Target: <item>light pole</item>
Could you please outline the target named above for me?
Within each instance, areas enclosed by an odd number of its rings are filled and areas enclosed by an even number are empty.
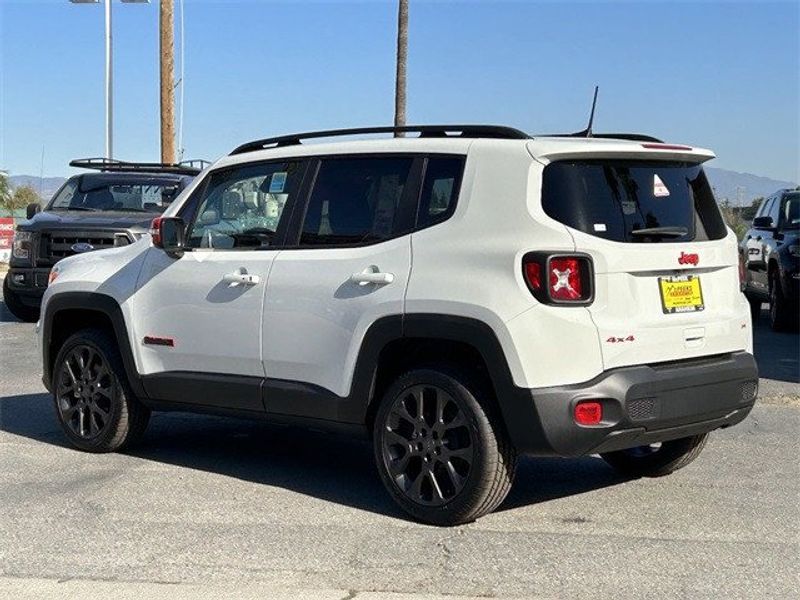
[[[113,158],[113,65],[112,42],[112,19],[111,0],[105,0],[104,4],[105,20],[105,107],[106,111],[105,144],[105,150],[106,158],[110,159]],[[94,4],[101,3],[101,0],[68,0],[72,3],[79,4]],[[149,3],[150,0],[120,0],[125,3]]]

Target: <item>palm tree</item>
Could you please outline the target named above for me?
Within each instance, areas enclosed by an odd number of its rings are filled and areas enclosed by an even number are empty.
[[[397,48],[396,76],[395,95],[395,110],[394,123],[395,127],[400,127],[406,125],[406,82],[407,60],[408,38],[408,0],[399,0],[398,15]],[[395,137],[401,137],[404,135],[396,133]]]

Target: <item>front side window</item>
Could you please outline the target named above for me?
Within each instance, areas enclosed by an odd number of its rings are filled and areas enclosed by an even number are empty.
[[[722,239],[726,234],[726,229],[715,201],[712,190],[700,165],[691,163],[639,160],[588,160],[584,161],[561,161],[550,164],[544,170],[542,193],[543,208],[550,217],[574,229],[609,240],[632,243],[681,242],[706,239]]]
[[[783,202],[781,212],[781,223],[783,228],[791,228],[795,229],[800,227],[800,192],[795,192],[784,195]]]
[[[390,238],[395,228],[395,219],[413,161],[413,157],[366,157],[322,159],[309,201],[303,225],[300,246],[355,245]]]
[[[287,203],[292,196],[298,193],[302,177],[302,162],[280,162],[243,165],[235,168],[211,173],[209,182],[205,187],[194,215],[195,219],[186,243],[191,248],[230,249],[256,249],[269,247],[273,243]]]

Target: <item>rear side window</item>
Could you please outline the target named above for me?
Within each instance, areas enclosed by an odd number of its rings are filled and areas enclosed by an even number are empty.
[[[445,219],[453,212],[459,191],[464,164],[464,157],[430,157],[427,162],[421,195],[417,223],[418,228],[425,227]]]
[[[414,158],[410,157],[397,157],[333,158],[322,160],[313,188],[304,220],[300,242],[301,246],[351,245],[379,241],[392,236],[399,204],[405,188]]]
[[[542,196],[543,208],[549,216],[570,227],[591,235],[615,241],[632,243],[677,242],[724,238],[726,229],[716,204],[711,188],[701,167],[696,164],[676,162],[625,160],[556,161],[544,169]]]

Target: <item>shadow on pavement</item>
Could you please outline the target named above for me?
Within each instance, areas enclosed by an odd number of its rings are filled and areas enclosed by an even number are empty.
[[[21,322],[18,318],[13,315],[7,308],[4,301],[0,297],[0,323],[11,322]],[[0,282],[2,282],[2,277],[0,277]]]
[[[143,441],[127,454],[149,460],[233,477],[259,484],[280,487],[325,500],[398,518],[406,518],[391,500],[382,485],[374,467],[371,447],[368,442],[322,433],[233,419],[178,413],[155,413]],[[507,510],[600,489],[623,482],[601,459],[587,458],[574,460],[522,458],[514,487],[500,510]],[[57,446],[69,447],[56,421],[50,397],[45,394],[27,394],[0,398],[0,430]]]
[[[800,383],[800,335],[796,332],[778,333],[771,330],[767,310],[762,310],[761,316],[753,323],[754,345],[754,352],[758,365],[760,378],[770,379],[796,383]]]

